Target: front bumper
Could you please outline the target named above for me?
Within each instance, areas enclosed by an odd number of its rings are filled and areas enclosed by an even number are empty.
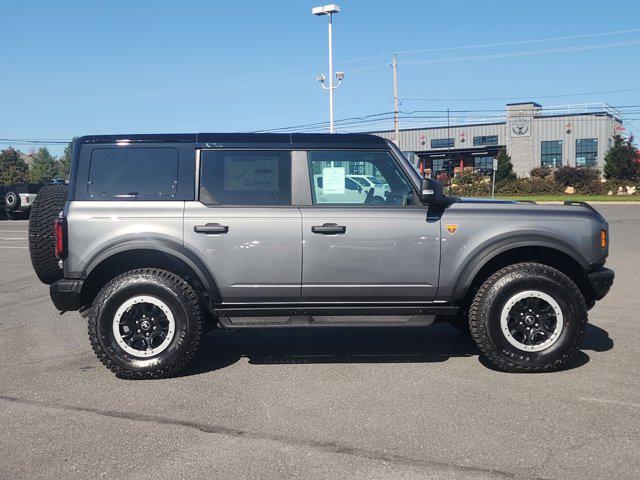
[[[615,274],[613,270],[606,268],[602,268],[587,274],[587,277],[594,291],[596,300],[602,299],[609,291],[613,283]]]
[[[50,285],[50,296],[56,308],[61,311],[75,311],[80,310],[83,306],[82,294],[83,280],[73,279],[61,279]]]

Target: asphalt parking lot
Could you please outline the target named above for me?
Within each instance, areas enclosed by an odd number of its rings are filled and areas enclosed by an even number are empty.
[[[611,254],[608,264],[618,274],[612,292],[592,310],[583,350],[575,365],[566,371],[549,374],[505,374],[485,367],[471,341],[446,324],[423,329],[335,329],[304,331],[211,332],[193,366],[180,378],[152,381],[119,381],[100,365],[90,349],[84,320],[75,312],[60,316],[49,300],[47,287],[39,283],[28,260],[26,221],[0,221],[0,479],[172,478],[349,479],[471,478],[476,479],[529,478],[589,479],[640,478],[640,339],[637,314],[640,310],[638,242],[640,235],[640,206],[597,206],[611,224]]]

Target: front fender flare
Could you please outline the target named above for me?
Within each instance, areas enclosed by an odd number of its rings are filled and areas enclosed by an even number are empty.
[[[482,267],[499,255],[511,250],[526,247],[543,247],[556,250],[570,257],[586,270],[590,269],[588,263],[579,251],[567,244],[554,238],[541,235],[523,234],[525,235],[515,235],[497,240],[491,239],[481,245],[470,254],[466,263],[459,269],[453,289],[451,291],[451,299],[455,301],[465,297],[470,286]]]

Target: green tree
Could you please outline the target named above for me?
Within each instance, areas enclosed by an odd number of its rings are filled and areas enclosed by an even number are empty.
[[[50,180],[56,176],[58,169],[58,162],[50,153],[46,147],[40,147],[33,156],[33,162],[29,174],[29,180],[32,182],[45,182]]]
[[[0,152],[0,184],[7,185],[26,181],[28,177],[28,166],[21,157],[21,155],[19,151],[10,147]]]
[[[496,183],[511,180],[515,180],[517,177],[513,170],[513,166],[511,162],[511,157],[507,154],[506,149],[502,148],[499,152],[497,159],[497,168],[495,176]]]
[[[607,179],[622,180],[634,180],[638,178],[639,170],[639,166],[637,162],[638,158],[638,152],[633,143],[633,136],[625,139],[620,135],[614,135],[613,140],[613,144],[606,154],[604,162],[604,174]]]
[[[73,146],[78,137],[74,136],[69,143],[65,148],[62,156],[59,160],[57,176],[61,178],[69,179],[70,167],[72,160],[73,150]]]

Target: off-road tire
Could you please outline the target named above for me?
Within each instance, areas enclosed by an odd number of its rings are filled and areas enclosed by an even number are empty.
[[[67,186],[63,183],[43,186],[38,193],[31,208],[28,228],[29,236],[29,247],[31,262],[38,278],[45,284],[51,284],[62,278],[63,273],[58,264],[58,260],[55,255],[54,221],[62,210],[67,198]]]
[[[471,335],[485,358],[497,369],[508,372],[539,372],[561,370],[578,354],[588,317],[586,304],[582,293],[571,279],[561,272],[551,267],[536,263],[521,263],[508,266],[491,275],[482,285],[477,292],[469,309],[469,320]],[[559,304],[563,317],[562,330],[555,342],[543,350],[535,352],[524,351],[515,347],[508,342],[500,326],[500,318],[503,307],[511,296],[525,290],[537,290],[550,296]]]
[[[113,279],[102,288],[93,302],[88,319],[88,334],[93,349],[99,360],[119,378],[130,379],[156,379],[174,376],[189,363],[199,346],[205,330],[205,325],[198,296],[194,289],[180,277],[168,271],[152,268],[144,268],[127,272]],[[142,358],[131,355],[121,348],[116,341],[112,330],[114,317],[118,308],[129,299],[139,295],[154,296],[168,305],[175,319],[175,333],[168,347],[157,355],[146,358]]]
[[[3,200],[4,206],[8,210],[15,210],[19,208],[21,204],[21,200],[20,195],[13,191],[8,191],[5,195]],[[9,200],[11,197],[13,200],[11,203]]]

